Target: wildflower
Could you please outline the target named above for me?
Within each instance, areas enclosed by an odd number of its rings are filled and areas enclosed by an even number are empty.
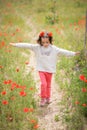
[[[87,79],[86,79],[83,81],[87,83]]]
[[[86,104],[82,104],[82,106],[86,107],[87,105]]]
[[[16,68],[16,72],[19,72],[19,68]]]
[[[7,3],[7,6],[10,7],[11,7],[11,3]]]
[[[30,120],[30,123],[36,123],[36,120]]]
[[[15,36],[15,33],[12,33],[11,36]]]
[[[16,32],[20,32],[20,29],[18,28],[17,27]]]
[[[37,124],[33,127],[35,129],[39,128],[39,125]]]
[[[31,87],[28,89],[32,90],[35,88]]]
[[[1,70],[2,68],[4,67],[0,65]]]
[[[76,26],[76,22],[75,21],[74,26]]]
[[[45,33],[44,32],[40,32],[39,36],[41,37],[44,36]]]
[[[80,77],[80,80],[84,81],[85,80],[85,76],[84,75],[80,75],[79,79]]]
[[[3,95],[6,95],[6,91],[4,91],[0,93]]]
[[[9,80],[7,81],[9,85],[10,84],[12,83],[12,80]]]
[[[26,89],[26,86],[21,86],[19,87],[23,90]]]
[[[2,36],[2,33],[0,31],[0,36]]]
[[[27,61],[24,63],[27,65],[30,63]]]
[[[12,85],[11,88],[11,90],[14,90],[15,86]]]
[[[82,88],[82,92],[87,92],[86,88]]]
[[[12,95],[11,100],[15,100],[15,96],[13,96]]]
[[[75,104],[78,105],[79,103],[79,101],[76,101]]]
[[[8,83],[5,79],[4,84],[8,84]]]
[[[12,90],[14,90],[17,84],[14,82],[13,84],[12,82],[11,89]]]
[[[76,31],[80,30],[78,29],[80,28],[75,28]]]
[[[33,108],[29,108],[29,112],[33,112],[35,110]]]
[[[21,88],[21,86],[17,84],[16,83],[16,88]]]
[[[8,36],[8,34],[6,33],[4,33],[4,36]]]
[[[27,113],[25,112],[29,112],[29,108],[24,108],[24,112]]]
[[[78,21],[78,25],[83,26],[85,25],[86,21],[83,19],[82,19]]]
[[[5,44],[5,42],[3,40],[1,43],[1,46],[4,46]]]
[[[2,103],[2,104],[7,105],[8,103],[8,101],[7,100],[3,100]]]
[[[49,32],[48,35],[50,37],[52,37],[52,32]]]
[[[26,96],[26,93],[23,91],[22,90],[19,94],[21,95],[19,96]]]

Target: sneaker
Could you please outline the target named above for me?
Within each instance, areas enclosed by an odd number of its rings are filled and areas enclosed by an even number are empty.
[[[43,107],[44,106],[46,102],[45,98],[43,98],[42,100],[41,98],[40,106]]]
[[[46,104],[50,104],[51,102],[50,103],[50,98],[46,98]]]

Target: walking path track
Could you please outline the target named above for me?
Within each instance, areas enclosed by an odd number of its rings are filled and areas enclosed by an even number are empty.
[[[40,91],[40,81],[38,73],[35,69],[35,56],[33,52],[31,50],[30,53],[31,51],[30,58],[30,62],[26,69],[26,71],[28,74],[31,69],[32,68],[33,68],[32,75],[36,83],[36,86],[38,90],[38,94],[36,94],[37,105],[38,105],[37,115],[39,122],[40,130],[66,130],[66,128],[62,122],[63,106],[62,107],[61,102],[63,94],[60,90],[60,89],[57,83],[55,81],[54,76],[53,74],[52,82],[52,86],[51,84],[52,88],[51,91],[52,93],[51,98],[52,96],[51,100],[52,102],[48,105],[47,105],[44,107],[40,107],[39,104],[40,99],[38,95],[39,95]],[[31,41],[29,42],[33,43],[34,39],[35,36],[37,32],[35,31],[37,30],[33,24],[30,20],[30,18],[27,22],[27,23],[31,29],[32,30],[29,35],[30,35]],[[55,116],[59,118],[57,119],[60,121],[55,121]]]

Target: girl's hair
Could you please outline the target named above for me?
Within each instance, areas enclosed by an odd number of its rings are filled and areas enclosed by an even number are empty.
[[[48,38],[50,42],[50,44],[54,44],[52,43],[53,41],[52,32],[40,32],[39,36],[37,40],[37,43],[41,45],[42,46],[43,46],[42,43],[42,38]]]

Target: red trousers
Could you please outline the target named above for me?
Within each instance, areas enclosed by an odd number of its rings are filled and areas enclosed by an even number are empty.
[[[45,72],[39,71],[39,74],[41,82],[41,98],[50,98],[51,94],[51,85],[52,73]]]

